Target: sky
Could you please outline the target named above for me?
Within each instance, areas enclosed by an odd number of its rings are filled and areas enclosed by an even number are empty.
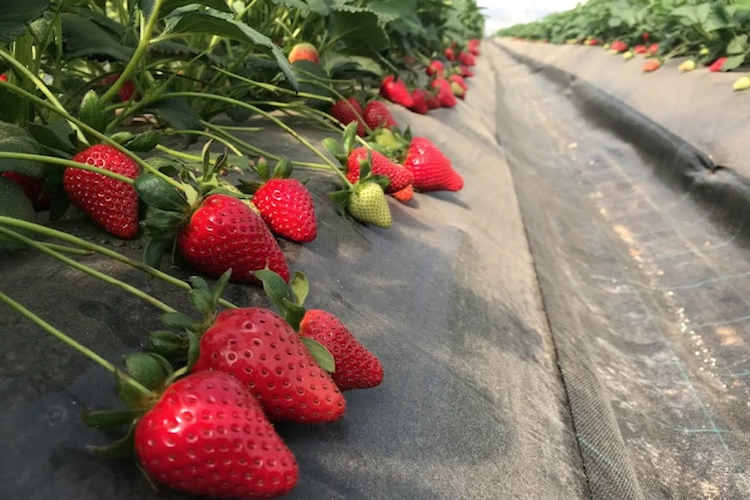
[[[578,3],[585,3],[585,0],[477,0],[477,4],[484,8],[483,12],[487,17],[485,24],[485,30],[488,34],[493,33],[499,29],[518,23],[524,23],[539,19],[552,12],[567,10],[574,7]]]

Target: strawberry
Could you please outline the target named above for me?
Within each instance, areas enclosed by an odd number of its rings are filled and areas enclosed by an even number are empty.
[[[449,47],[444,50],[444,54],[447,60],[452,61],[450,62],[455,61],[456,56],[455,55],[454,49]]]
[[[728,57],[721,57],[716,60],[708,67],[709,71],[714,72],[719,72],[723,69],[722,68],[726,61],[727,61]]]
[[[455,106],[457,102],[452,90],[450,82],[444,78],[436,78],[431,84],[431,89],[438,89],[437,97],[442,107],[446,107],[450,108]]]
[[[696,67],[696,63],[693,59],[690,59],[683,61],[678,67],[679,70],[685,72],[691,71],[695,69]]]
[[[460,52],[457,56],[458,61],[462,65],[470,66],[474,66],[476,63],[475,57],[472,53],[468,52]]]
[[[8,82],[8,78],[6,74],[0,74],[0,79],[1,81]]]
[[[415,189],[426,192],[440,190],[457,191],[463,188],[463,180],[459,173],[452,168],[451,162],[428,138],[414,137],[410,145],[403,165],[415,175],[413,185]]]
[[[333,380],[341,391],[372,388],[381,384],[384,376],[384,371],[382,365],[376,356],[362,345],[339,319],[331,313],[322,310],[312,309],[306,311],[300,324],[299,335],[311,338],[326,347],[333,356],[335,364],[335,371],[331,376]]]
[[[413,182],[413,174],[402,166],[392,162],[389,158],[377,151],[371,150],[365,147],[360,147],[353,150],[348,157],[346,178],[353,184],[359,180],[360,176],[360,162],[368,160],[368,151],[371,151],[372,158],[371,171],[374,175],[382,175],[388,178],[390,182],[388,186],[385,190],[385,193],[391,193],[399,191]]]
[[[298,465],[294,456],[268,421],[257,401],[241,383],[225,373],[206,371],[186,376],[169,386],[157,402],[136,424],[134,436],[135,453],[143,469],[150,478],[177,491],[216,498],[270,498],[288,494],[296,485],[299,478]]]
[[[138,196],[134,188],[125,182],[107,177],[101,174],[72,167],[66,167],[63,174],[63,186],[72,203],[88,215],[91,219],[108,232],[120,238],[127,239],[135,238],[139,229],[138,212]],[[74,161],[87,164],[134,179],[139,175],[140,171],[138,164],[128,156],[109,145],[99,144],[80,152],[73,157]]]
[[[443,63],[439,60],[433,60],[425,69],[426,74],[429,76],[436,76],[440,77],[444,76],[445,72]]]
[[[27,197],[31,200],[35,211],[42,211],[50,209],[52,204],[53,198],[50,194],[44,192],[44,180],[32,177],[18,172],[7,171],[0,174],[18,184],[23,190]]]
[[[413,101],[408,89],[402,79],[396,80],[393,75],[388,75],[383,80],[380,87],[380,95],[391,102],[395,103],[407,108],[411,107],[413,105]]]
[[[449,81],[457,83],[464,91],[468,91],[468,86],[463,77],[459,75],[455,74],[449,76]]]
[[[649,59],[644,62],[644,63],[642,67],[642,71],[646,72],[650,72],[654,71],[660,67],[661,65],[660,61],[657,59]]]
[[[648,50],[646,46],[641,44],[640,44],[633,46],[633,52],[636,54],[643,54],[647,53]]]
[[[428,114],[429,108],[426,99],[427,93],[422,89],[414,89],[411,94],[413,105],[409,109],[414,112],[420,114]]]
[[[650,33],[648,32],[643,32],[641,36],[642,41],[644,42],[648,42],[650,38]]]
[[[202,335],[200,342],[200,354],[192,372],[212,370],[228,373],[245,385],[258,400],[269,419],[274,422],[289,421],[311,424],[333,422],[343,417],[346,409],[345,399],[328,374],[317,364],[299,338],[298,334],[279,316],[267,309],[250,307],[224,310],[218,314],[213,325]]]
[[[463,100],[465,97],[466,92],[461,85],[456,82],[451,82],[451,92],[457,97],[458,97]]]
[[[733,84],[733,90],[738,91],[750,89],[750,78],[746,76],[745,76],[738,78]]]
[[[401,190],[390,194],[392,197],[403,203],[407,203],[413,199],[414,193],[413,184],[410,184]]]
[[[442,105],[440,101],[436,95],[429,94],[427,98],[426,99],[426,103],[428,107],[429,110],[436,109],[442,107]]]
[[[653,43],[648,46],[647,50],[647,54],[651,56],[653,56],[657,54],[659,50],[659,44],[657,43]]]
[[[274,234],[298,243],[306,243],[314,240],[317,235],[317,225],[315,211],[312,196],[306,187],[297,179],[286,178],[282,179],[270,179],[259,189],[255,193],[251,202],[257,207],[263,220]]]
[[[392,216],[382,187],[376,182],[367,181],[355,185],[354,191],[349,198],[347,206],[349,213],[356,219],[360,221],[384,228],[389,228],[392,223]]]
[[[127,102],[133,99],[137,101],[141,99],[140,95],[136,93],[135,83],[132,79],[128,79],[121,87],[118,91],[118,95],[122,102]],[[120,72],[115,74],[112,74],[102,79],[101,84],[109,86],[115,83],[120,78]]]
[[[315,46],[310,43],[304,42],[295,45],[291,50],[288,57],[288,62],[293,63],[299,61],[308,61],[317,64],[319,63],[319,55]]]
[[[480,55],[479,44],[480,46],[480,42],[477,38],[473,38],[468,41],[467,46],[468,49],[473,55],[478,56]]]
[[[625,51],[628,49],[628,45],[624,42],[620,40],[615,40],[617,41],[613,41],[610,45],[610,51],[614,53],[620,53]]]
[[[365,135],[365,129],[363,119],[363,109],[357,98],[351,97],[345,100],[339,100],[334,103],[329,112],[335,118],[345,125],[354,122],[358,122],[357,133],[360,137]]]
[[[251,272],[268,267],[288,281],[290,276],[286,260],[277,242],[261,217],[240,200],[231,196],[216,193],[204,199],[177,236],[177,247],[187,262],[200,272],[211,277],[219,277],[230,268],[232,269],[231,280],[237,282],[258,282]]]
[[[368,103],[365,107],[363,115],[364,115],[364,121],[369,128],[374,130],[381,127],[390,128],[394,127],[398,128],[398,124],[384,103],[380,101],[375,100]]]

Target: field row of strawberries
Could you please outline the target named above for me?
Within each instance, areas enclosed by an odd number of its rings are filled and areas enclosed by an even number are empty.
[[[273,423],[326,424],[345,417],[346,391],[380,386],[388,368],[336,316],[323,309],[306,309],[303,302],[314,287],[284,254],[277,237],[302,246],[318,238],[316,204],[329,203],[339,209],[341,224],[365,224],[387,229],[395,222],[389,207],[435,191],[460,191],[465,180],[429,137],[412,137],[407,125],[396,121],[387,106],[399,105],[419,114],[456,106],[469,90],[484,21],[473,1],[452,4],[431,0],[326,0],[319,2],[264,0],[4,0],[0,5],[0,245],[3,259],[21,259],[36,251],[143,300],[158,310],[163,328],[143,335],[144,349],[114,363],[97,355],[97,345],[85,345],[45,320],[45,312],[17,301],[0,284],[0,302],[113,374],[122,408],[85,412],[83,421],[92,428],[122,431],[122,440],[93,451],[107,457],[133,456],[149,481],[186,493],[225,498],[270,498],[287,494],[299,483],[299,464]],[[185,291],[193,310],[178,311],[150,293],[91,267],[85,258],[93,253]],[[318,163],[287,157],[284,151],[265,151],[252,142],[259,125],[283,131],[320,159]],[[262,286],[269,303],[252,306],[228,302],[222,294],[230,281],[241,286]],[[326,175],[338,185],[327,200],[314,199],[303,180]],[[107,236],[110,244],[96,244],[64,229],[83,219]],[[289,115],[327,132],[328,138],[317,144],[289,125]],[[142,241],[143,257],[137,261],[116,250],[118,240]],[[160,269],[165,261],[196,274],[186,281]]]
[[[568,11],[551,14],[540,21],[512,26],[501,30],[497,34],[519,39],[564,44],[602,45],[614,54],[621,54],[625,61],[640,55],[647,57],[642,66],[644,72],[655,71],[672,58],[684,58],[678,68],[682,71],[691,71],[704,66],[711,72],[745,71],[750,63],[750,2],[743,0],[733,0],[722,2],[709,2],[698,0],[617,0],[590,0]],[[742,75],[733,84],[734,90],[750,90],[750,77]]]

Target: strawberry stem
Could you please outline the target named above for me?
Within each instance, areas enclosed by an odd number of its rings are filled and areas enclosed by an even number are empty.
[[[49,333],[61,341],[79,352],[101,366],[105,369],[120,377],[122,381],[128,384],[136,390],[149,397],[156,397],[155,393],[147,388],[131,377],[117,369],[114,365],[94,352],[62,332],[28,309],[7,295],[0,291],[0,300],[6,304],[11,308]]]
[[[177,312],[175,309],[156,298],[120,280],[67,257],[61,253],[39,242],[29,238],[15,231],[0,227],[0,234],[5,234],[28,246],[46,254],[72,267],[104,282],[117,287],[140,298],[159,309],[165,312]]]
[[[215,140],[229,148],[232,152],[239,156],[242,156],[242,152],[237,149],[235,145],[228,141],[224,139],[215,136],[210,133],[204,131],[192,130],[169,130],[166,134],[173,135],[195,135],[207,138],[211,140]]]
[[[130,178],[92,165],[50,156],[13,152],[6,152],[0,151],[0,159],[11,159],[35,161],[46,163],[55,164],[86,170],[100,174],[126,183],[132,185],[134,181]]]
[[[0,225],[6,225],[28,230],[53,238],[67,242],[97,253],[142,271],[154,277],[179,288],[189,291],[192,289],[189,283],[185,282],[159,270],[143,263],[129,258],[117,252],[66,233],[41,225],[5,216],[0,216]],[[239,307],[224,299],[219,299],[219,304],[225,307],[233,309]]]

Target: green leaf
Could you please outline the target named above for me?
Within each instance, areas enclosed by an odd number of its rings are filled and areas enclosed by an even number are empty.
[[[153,352],[172,360],[177,359],[185,359],[187,356],[189,341],[187,337],[184,333],[179,333],[168,330],[157,330],[149,333],[147,346],[149,351]]]
[[[168,312],[161,315],[160,319],[163,324],[169,328],[180,331],[194,331],[200,328],[201,324],[182,313],[176,312]]]
[[[748,49],[748,34],[741,34],[743,35],[738,35],[733,38],[728,45],[726,50],[728,55],[744,54]]]
[[[305,275],[300,271],[295,271],[292,279],[290,285],[295,302],[298,305],[303,305],[309,293],[310,287],[309,282]]]
[[[231,11],[226,0],[164,0],[160,8],[159,15],[160,18],[164,17],[173,11],[177,9],[185,6],[197,4],[212,8],[220,11],[231,12]],[[151,17],[155,6],[156,0],[138,0],[138,3],[141,9],[147,17]]]
[[[60,16],[62,21],[64,44],[64,57],[69,60],[80,58],[115,60],[125,62],[129,61],[135,49],[131,46],[127,46],[114,34],[89,18],[75,13],[64,13]]]
[[[232,39],[264,47],[270,50],[278,66],[286,77],[292,88],[297,89],[298,83],[289,63],[286,57],[279,47],[274,44],[271,39],[245,24],[235,20],[231,14],[220,12],[214,9],[198,10],[182,9],[179,14],[175,13],[169,20],[167,26],[167,31],[173,33],[183,33],[192,35],[205,34]]]
[[[31,200],[25,194],[22,188],[14,182],[0,175],[0,215],[14,218],[30,222],[35,222],[35,214]],[[25,245],[8,235],[4,235],[0,234],[0,253],[16,251],[25,247]],[[30,238],[34,238],[34,234],[23,230],[13,229],[13,230]]]
[[[356,134],[358,126],[357,122],[350,122],[346,127],[343,133],[343,139],[342,137],[343,147],[342,145],[346,157],[353,151],[356,140]]]
[[[219,277],[215,283],[213,293],[213,300],[215,304],[217,304],[229,282],[231,275],[232,271],[231,268],[226,271]]]
[[[30,136],[26,130],[14,124],[4,122],[0,122],[0,151],[11,153],[43,154],[41,146]],[[44,167],[44,163],[36,161],[22,160],[7,158],[0,158],[0,172],[5,171],[14,171],[38,178],[42,176]]]
[[[75,133],[66,121],[60,121],[45,125],[29,122],[26,127],[32,138],[44,146],[70,155],[74,155],[78,152],[74,142]]]
[[[88,446],[87,449],[93,453],[99,456],[111,459],[119,459],[132,457],[135,441],[135,426],[132,426],[123,438],[108,445],[100,447]]]
[[[343,158],[347,156],[346,152],[339,142],[335,139],[329,137],[322,140],[323,145],[332,155],[338,159]],[[356,124],[354,128],[356,130]]]
[[[331,38],[340,39],[345,46],[366,47],[377,50],[388,47],[388,38],[376,14],[366,11],[353,12],[340,10],[333,13],[331,16],[333,27]]]
[[[149,206],[160,210],[176,212],[183,216],[189,208],[187,201],[183,193],[160,177],[150,173],[145,173],[138,176],[135,180],[133,185],[140,198]]]
[[[151,104],[146,111],[154,113],[173,128],[179,130],[201,131],[203,127],[201,123],[201,119],[197,112],[192,108],[187,100],[183,98],[169,98],[157,101]],[[187,143],[191,144],[197,141],[198,136],[189,134],[186,138]]]
[[[166,359],[155,353],[134,353],[129,355],[125,359],[126,370],[131,377],[146,387],[153,390],[161,390],[172,373],[171,367]]]
[[[131,424],[144,413],[138,410],[100,410],[81,413],[82,419],[85,425],[92,428],[107,430],[125,426]]]
[[[313,357],[320,366],[323,369],[330,373],[335,373],[335,362],[331,353],[320,343],[308,337],[300,336],[300,339]]]
[[[417,9],[417,0],[401,0],[397,1],[391,0],[374,0],[367,3],[367,8],[378,16],[381,21],[387,23],[412,14]]]
[[[108,124],[109,120],[108,114],[106,108],[102,103],[98,94],[93,90],[89,90],[84,96],[82,100],[79,116],[80,120],[92,128],[99,132],[104,132]]]
[[[282,302],[283,307],[281,311],[285,321],[296,331],[298,332],[300,328],[300,324],[306,312],[305,308],[287,299],[283,299]]]
[[[0,43],[6,43],[14,41],[17,37],[23,34],[27,25],[42,16],[43,12],[49,7],[50,0],[3,0],[0,3]]]
[[[747,55],[743,54],[728,57],[722,66],[721,69],[722,72],[727,71],[738,68],[742,65],[745,60],[746,56]]]
[[[128,149],[134,152],[150,152],[160,143],[162,134],[156,130],[147,130],[131,138],[126,144]]]
[[[168,239],[155,238],[151,237],[148,241],[144,250],[144,255],[143,260],[145,264],[156,269],[160,269],[162,259],[164,254],[169,251],[173,244],[173,241]],[[147,279],[150,280],[154,278],[149,274]]]
[[[292,301],[291,289],[281,276],[274,272],[267,269],[262,269],[252,273],[257,279],[261,280],[265,293],[271,301],[279,310],[283,316],[284,306],[284,300]]]

